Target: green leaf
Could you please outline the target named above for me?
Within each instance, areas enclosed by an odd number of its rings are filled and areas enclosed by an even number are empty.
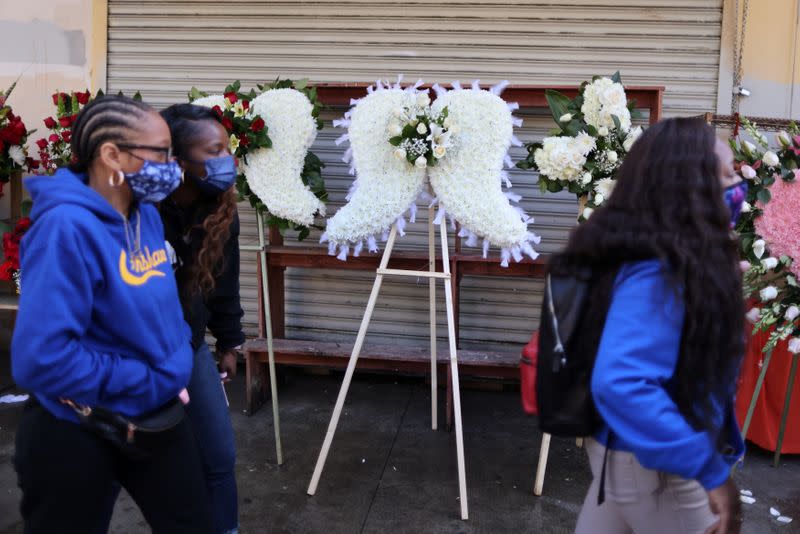
[[[298,241],[302,241],[307,238],[310,234],[310,229],[307,227],[302,227],[299,232],[297,237]]]
[[[417,135],[416,128],[417,127],[410,125],[412,124],[406,124],[403,129],[401,135],[402,137],[407,138],[412,138],[416,136]]]
[[[208,94],[204,92],[201,91],[195,87],[192,87],[188,95],[190,103],[191,102],[200,98],[208,96]]]
[[[32,204],[33,204],[31,199],[26,199],[21,202],[21,213],[23,217],[29,217],[32,209]]]
[[[561,183],[557,181],[551,180],[547,182],[547,191],[554,193],[559,192],[563,190],[563,187]]]
[[[563,127],[565,133],[572,137],[576,136],[581,132],[583,123],[579,120],[573,119],[568,124]]]
[[[757,194],[757,200],[763,204],[764,204],[768,203],[771,199],[771,194],[769,190],[770,189],[763,188],[765,189],[760,189]]]
[[[556,128],[551,128],[548,132],[548,136],[558,136],[562,134],[563,132],[561,128],[559,127],[554,127]]]
[[[611,80],[616,83],[622,83],[621,78],[620,72],[618,71],[617,71],[611,76]]]
[[[799,287],[798,284],[796,277],[792,275],[790,275],[786,277],[787,283],[789,286],[795,287]]]
[[[296,90],[301,91],[307,87],[308,85],[308,78],[304,78],[294,81],[294,86]]]
[[[618,116],[612,114],[611,116],[617,130],[617,131],[621,131],[621,124],[620,120]]]
[[[395,136],[389,139],[389,143],[393,145],[394,146],[398,146],[403,142],[404,138],[401,136]]]
[[[594,137],[598,137],[598,131],[596,127],[592,125],[587,124],[585,129],[588,134]]]
[[[555,90],[549,89],[545,91],[545,96],[555,122],[559,124],[560,117],[567,113],[571,100],[566,96]]]

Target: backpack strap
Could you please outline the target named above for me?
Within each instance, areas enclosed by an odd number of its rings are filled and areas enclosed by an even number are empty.
[[[598,491],[597,505],[600,506],[605,502],[605,488],[607,464],[612,441],[613,433],[609,427],[601,472]]]

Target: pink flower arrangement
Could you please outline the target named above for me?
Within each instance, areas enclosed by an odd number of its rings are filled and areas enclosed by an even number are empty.
[[[790,266],[790,270],[800,277],[800,219],[797,215],[800,210],[800,170],[794,169],[794,181],[777,180],[771,187],[772,198],[768,203],[764,204],[759,203],[759,208],[763,210],[761,216],[754,219],[756,231],[767,243],[772,254],[777,257],[786,256],[795,260]]]

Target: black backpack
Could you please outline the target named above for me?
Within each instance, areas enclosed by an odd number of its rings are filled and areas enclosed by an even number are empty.
[[[550,267],[545,280],[545,290],[540,318],[536,391],[539,411],[539,426],[542,431],[559,437],[581,437],[593,435],[602,423],[593,401],[591,393],[591,379],[594,363],[608,308],[614,276],[607,273],[595,274],[589,269],[573,269],[570,274],[563,274]]]

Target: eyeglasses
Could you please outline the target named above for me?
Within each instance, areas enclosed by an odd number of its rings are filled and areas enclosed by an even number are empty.
[[[134,157],[142,160],[146,159],[130,152],[130,150],[141,149],[156,152],[163,154],[163,157],[160,162],[167,163],[173,159],[172,147],[167,147],[167,148],[149,145],[131,144],[116,144],[120,149],[124,149],[129,151],[128,153]]]

